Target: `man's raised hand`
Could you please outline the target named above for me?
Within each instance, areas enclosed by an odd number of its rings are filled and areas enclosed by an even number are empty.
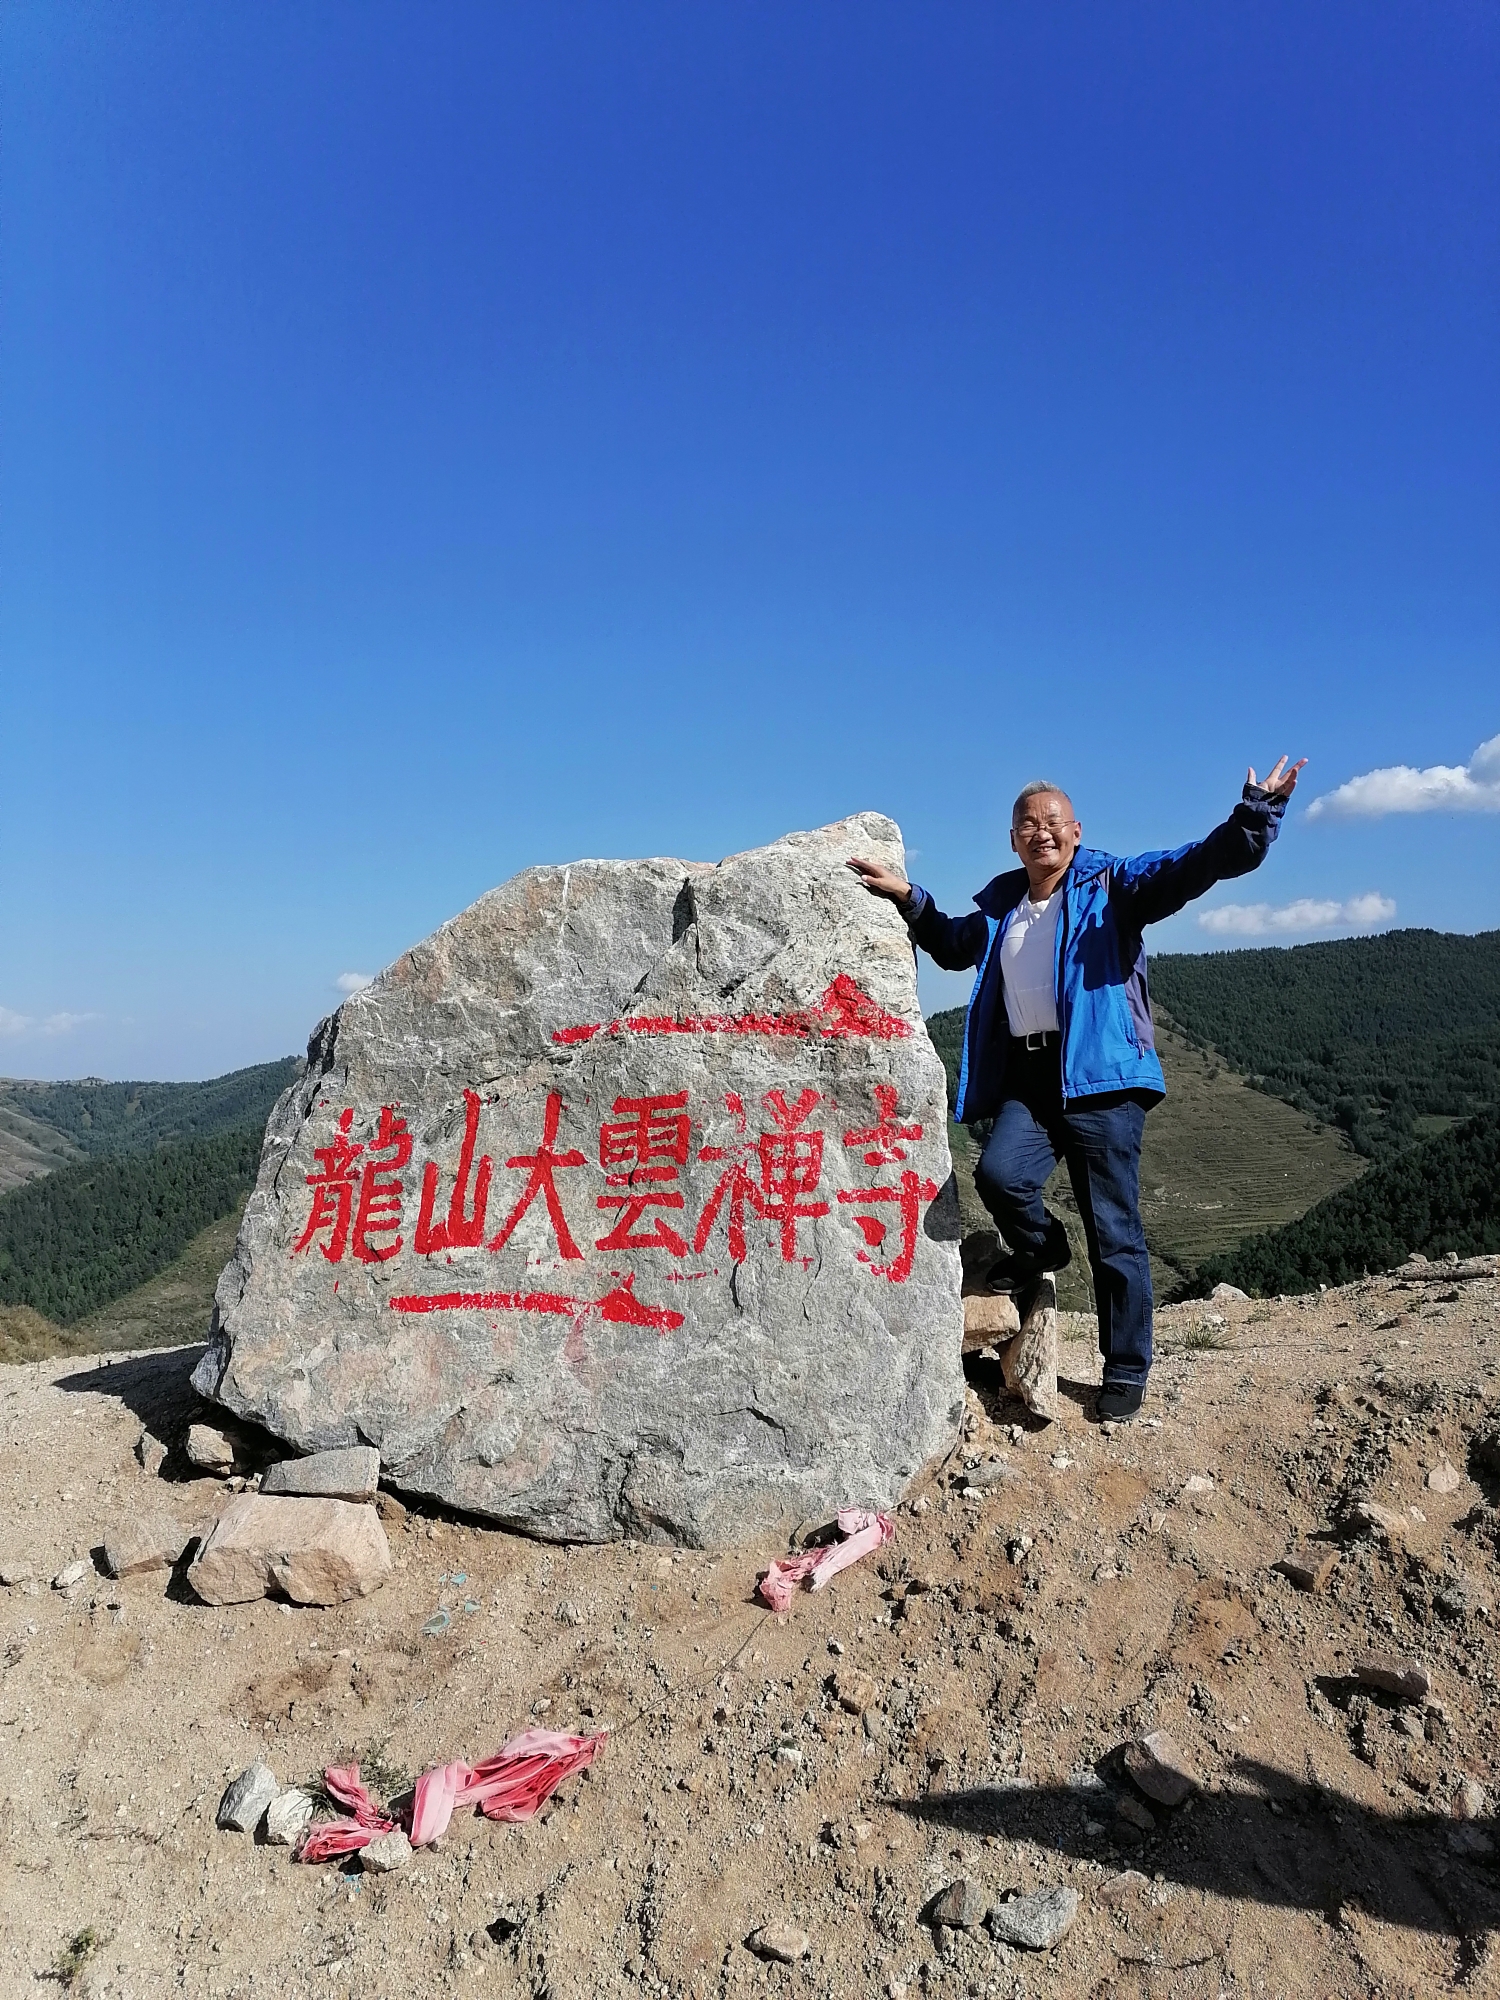
[[[1288,768],[1289,760],[1284,754],[1263,782],[1258,780],[1253,766],[1247,770],[1247,783],[1251,786],[1258,786],[1266,792],[1269,797],[1289,799],[1295,788],[1299,774],[1309,760],[1302,758]]]
[[[871,893],[888,898],[900,906],[906,904],[911,894],[911,886],[901,875],[879,863],[853,857],[845,864]]]

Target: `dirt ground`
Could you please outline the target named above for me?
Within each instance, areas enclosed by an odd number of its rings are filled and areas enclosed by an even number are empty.
[[[778,1619],[752,1602],[756,1572],[778,1549],[557,1548],[415,1511],[390,1525],[396,1572],[377,1595],[328,1612],[264,1603],[212,1611],[166,1575],[112,1584],[93,1565],[71,1596],[49,1582],[122,1515],[152,1505],[198,1525],[224,1500],[182,1457],[193,1349],[0,1369],[0,1621],[0,1988],[5,1994],[366,1996],[481,1991],[569,2000],[612,1995],[1277,1996],[1500,1994],[1500,1864],[1489,1835],[1496,1771],[1497,1472],[1484,1449],[1500,1418],[1500,1282],[1487,1276],[1384,1279],[1306,1300],[1163,1310],[1147,1420],[1105,1435],[1092,1420],[1092,1323],[1068,1321],[1063,1419],[1020,1429],[993,1362],[970,1362],[969,1435],[901,1511],[893,1545]],[[259,1754],[288,1785],[356,1755],[387,1796],[431,1763],[486,1754],[536,1717],[555,1727],[609,1728],[607,1747],[540,1822],[511,1829],[466,1816],[397,1875],[368,1877],[214,1829],[223,1786]],[[962,1874],[987,1896],[1066,1883],[1083,1897],[1077,1921],[1053,1952],[1033,1955],[924,1921],[934,1894]],[[1201,1776],[1199,1796],[1174,1811],[1149,1806],[1122,1771],[1121,1746],[1154,1727],[1168,1730]],[[1417,1658],[1433,1677],[1426,1706],[1359,1690],[1353,1663],[1375,1652]],[[811,1951],[796,1967],[762,1962],[744,1944],[752,1928],[779,1919],[807,1931]],[[1306,1543],[1339,1555],[1326,1591],[1301,1593],[1271,1566]],[[1399,1516],[1387,1539],[1338,1531],[1361,1496]],[[133,1450],[144,1424],[171,1447],[162,1477],[147,1476]],[[1000,1457],[1014,1473],[974,1498],[965,1463]],[[1463,1476],[1449,1495],[1425,1484],[1446,1455]]]

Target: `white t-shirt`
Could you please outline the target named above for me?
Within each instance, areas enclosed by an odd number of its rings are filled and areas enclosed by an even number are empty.
[[[1014,910],[1001,941],[1003,988],[1010,1031],[1013,1036],[1059,1031],[1055,992],[1056,933],[1061,910],[1060,889],[1038,906],[1027,896]]]

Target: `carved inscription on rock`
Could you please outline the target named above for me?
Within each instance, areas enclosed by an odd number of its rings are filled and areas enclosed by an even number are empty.
[[[898,918],[842,869],[854,852],[901,861],[897,829],[872,814],[712,866],[660,861],[534,869],[512,879],[407,954],[314,1034],[306,1077],[278,1104],[235,1256],[220,1282],[213,1340],[195,1381],[304,1449],[369,1441],[397,1482],[539,1533],[587,1540],[634,1533],[723,1543],[850,1500],[889,1505],[922,1462],[949,1442],[961,1407],[959,1277],[942,1070],[919,1019],[911,950]]]

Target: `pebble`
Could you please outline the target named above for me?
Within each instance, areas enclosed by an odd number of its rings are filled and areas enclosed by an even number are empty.
[[[135,1457],[148,1476],[159,1476],[167,1454],[165,1445],[147,1430],[143,1429],[135,1445]]]
[[[1005,1458],[996,1457],[985,1461],[973,1468],[967,1475],[969,1486],[982,1490],[989,1490],[1003,1483],[1021,1481],[1025,1475]]]
[[[105,1566],[110,1576],[117,1579],[172,1568],[192,1538],[191,1532],[180,1527],[172,1516],[161,1513],[135,1514],[113,1525],[106,1533],[104,1540]]]
[[[1373,1532],[1385,1536],[1387,1540],[1398,1541],[1403,1537],[1406,1525],[1401,1516],[1372,1502],[1362,1500],[1354,1503],[1345,1517],[1349,1525],[1358,1530]]]
[[[9,1588],[16,1588],[32,1580],[34,1573],[32,1565],[21,1560],[0,1565],[0,1583]]]
[[[931,1908],[930,1919],[934,1926],[971,1930],[979,1928],[983,1923],[989,1907],[987,1896],[979,1884],[966,1877],[960,1877],[950,1884],[938,1897]]]
[[[848,1670],[839,1672],[834,1678],[833,1690],[840,1707],[850,1714],[862,1716],[876,1704],[878,1690],[870,1676]]]
[[[264,1762],[257,1761],[232,1782],[221,1798],[216,1817],[219,1829],[253,1833],[272,1801],[277,1798],[281,1789],[272,1771]]]
[[[1456,1491],[1462,1482],[1462,1474],[1445,1456],[1427,1475],[1426,1484],[1429,1490],[1442,1495],[1450,1494]]]
[[[1102,1884],[1098,1892],[1099,1899],[1108,1906],[1115,1907],[1137,1890],[1144,1890],[1149,1887],[1148,1878],[1138,1870],[1130,1869],[1117,1874]]]
[[[1117,1802],[1117,1816],[1142,1832],[1151,1833],[1156,1832],[1157,1823],[1154,1816],[1141,1801],[1127,1793]]]
[[[1394,1660],[1383,1658],[1365,1658],[1353,1662],[1353,1676],[1363,1684],[1406,1700],[1420,1702],[1431,1690],[1431,1677],[1427,1669],[1414,1660]]]
[[[186,1448],[189,1461],[201,1470],[227,1476],[234,1466],[234,1448],[223,1433],[206,1424],[192,1424],[189,1429]]]
[[[1273,1567],[1300,1590],[1311,1592],[1323,1592],[1338,1566],[1339,1552],[1336,1548],[1317,1551],[1310,1550],[1284,1558]]]
[[[1248,1294],[1240,1288],[1226,1282],[1221,1282],[1214,1286],[1209,1295],[1210,1301],[1215,1304],[1247,1302]]]
[[[1187,1479],[1182,1490],[1184,1497],[1202,1496],[1212,1494],[1216,1488],[1213,1478],[1205,1474],[1194,1474]]]
[[[51,1587],[55,1590],[65,1592],[76,1588],[92,1570],[92,1564],[86,1559],[77,1559],[58,1572],[51,1580]]]
[[[268,1844],[291,1847],[295,1845],[313,1818],[314,1802],[309,1794],[297,1787],[278,1794],[266,1809],[265,1832]]]
[[[1044,1951],[1053,1949],[1067,1933],[1076,1919],[1081,1901],[1080,1894],[1069,1886],[1058,1886],[1030,1895],[1018,1896],[991,1909],[986,1922],[991,1935],[1001,1943],[1031,1950]]]
[[[358,1852],[361,1868],[367,1872],[378,1873],[394,1872],[402,1867],[411,1859],[412,1849],[406,1833],[399,1826],[377,1837]]]
[[[788,1925],[773,1924],[760,1927],[750,1933],[744,1942],[751,1952],[764,1959],[788,1965],[796,1964],[811,1952],[811,1940],[807,1932]]]
[[[1198,1787],[1198,1781],[1177,1745],[1166,1731],[1155,1731],[1126,1747],[1124,1758],[1126,1770],[1148,1797],[1170,1808],[1182,1804]]]
[[[1494,1854],[1494,1841],[1473,1824],[1465,1823],[1449,1832],[1447,1839],[1450,1850],[1458,1854],[1475,1858],[1486,1858]]]
[[[1451,1808],[1453,1817],[1463,1820],[1476,1820],[1486,1815],[1488,1802],[1485,1790],[1474,1778],[1460,1774],[1452,1797]]]

